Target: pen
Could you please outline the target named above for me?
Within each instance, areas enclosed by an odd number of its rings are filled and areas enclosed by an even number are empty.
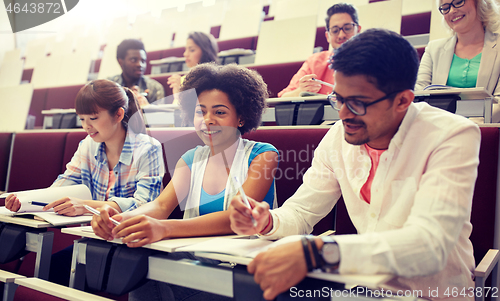
[[[96,215],[100,216],[100,212],[95,209],[87,205],[84,205],[85,208],[92,213]],[[111,218],[109,218],[112,223],[116,226],[120,225],[120,222],[117,221],[110,217]]]
[[[48,203],[44,203],[35,201],[32,201],[28,202],[32,205],[37,206],[44,206],[48,205]]]
[[[316,81],[322,84],[330,87],[335,88],[335,85],[333,85],[329,83],[319,80],[315,78],[312,78],[313,81]]]
[[[236,176],[234,176],[233,179],[239,191],[245,205],[251,210],[253,210],[252,209],[249,203],[246,195],[243,189]],[[251,215],[252,222],[254,227],[257,226],[257,223],[253,216]]]

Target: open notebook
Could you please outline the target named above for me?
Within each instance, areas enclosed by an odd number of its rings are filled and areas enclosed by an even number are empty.
[[[4,207],[5,206],[0,207],[0,215],[5,216],[30,218],[45,221],[55,226],[73,224],[86,223],[91,221],[93,215],[87,215],[72,217],[60,215],[56,213],[51,209],[47,211],[43,211],[43,207],[44,205],[64,197],[73,197],[87,200],[92,199],[91,193],[87,186],[81,184],[79,185],[75,185],[23,191],[1,194],[0,198],[5,198],[12,193],[16,194],[21,203],[21,207],[17,212],[13,212]]]

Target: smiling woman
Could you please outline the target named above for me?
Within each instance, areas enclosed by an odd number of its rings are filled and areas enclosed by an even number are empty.
[[[435,0],[446,24],[454,34],[452,37],[429,42],[421,61],[415,90],[422,90],[429,85],[446,85],[461,88],[483,87],[496,98],[500,98],[500,58],[497,54],[496,46],[500,41],[500,35],[496,32],[500,27],[500,19],[499,6],[495,0]],[[494,103],[492,122],[500,122],[500,108]]]
[[[242,186],[248,196],[270,207],[276,207],[274,175],[278,166],[279,156],[275,147],[269,144],[242,139],[240,135],[258,128],[268,95],[266,85],[259,74],[254,71],[235,65],[218,66],[212,62],[195,66],[187,75],[179,96],[185,119],[194,124],[197,132],[204,144],[186,152],[177,163],[175,171],[171,181],[156,200],[137,209],[121,214],[110,206],[101,209],[100,217],[94,216],[92,226],[96,234],[106,239],[120,238],[130,247],[139,247],[166,238],[217,235],[232,233],[227,209],[232,198],[239,193],[237,188],[231,179],[235,177],[244,181]],[[215,297],[190,289],[153,281],[149,282],[129,294],[129,300],[178,300],[179,296],[197,295],[192,300],[215,300]],[[184,214],[184,220],[171,220],[167,219],[176,206],[181,203]],[[118,226],[111,224],[109,216],[122,223]]]
[[[45,206],[44,211],[52,208],[59,214],[72,216],[81,215],[88,212],[84,206],[98,208],[106,204],[121,212],[138,207],[153,200],[160,194],[164,172],[164,168],[161,145],[157,140],[141,133],[145,129],[142,117],[138,110],[138,103],[132,91],[108,80],[95,80],[84,86],[77,95],[75,105],[76,111],[88,136],[80,142],[77,150],[71,160],[67,165],[64,174],[59,175],[52,187],[84,184],[91,190],[92,200],[84,200],[66,197],[55,201]],[[49,280],[64,285],[68,285],[70,270],[72,250],[72,246],[53,255],[51,261],[50,276]],[[6,199],[6,207],[16,212],[19,208],[19,201],[13,194]]]
[[[199,64],[210,62],[218,62],[218,54],[219,48],[216,39],[212,35],[201,32],[189,32],[187,40],[185,50],[183,54],[187,68],[192,68]],[[175,74],[168,78],[167,84],[168,83],[174,95],[180,92],[180,87],[185,77]],[[173,103],[178,103],[178,99],[176,98]]]

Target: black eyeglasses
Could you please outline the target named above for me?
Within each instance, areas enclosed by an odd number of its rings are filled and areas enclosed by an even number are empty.
[[[334,91],[327,96],[327,98],[331,105],[335,110],[340,111],[343,105],[346,104],[347,108],[355,115],[362,116],[366,114],[366,108],[372,105],[394,96],[402,91],[396,91],[386,95],[385,96],[374,101],[369,103],[364,102],[356,99],[350,98],[346,99],[337,94],[335,91]]]
[[[439,10],[442,15],[445,15],[449,13],[451,6],[452,6],[455,8],[459,8],[465,5],[465,0],[454,0],[450,3],[448,3],[442,4],[439,8]]]
[[[346,23],[348,24],[344,24],[342,27],[338,27],[336,26],[332,27],[327,31],[329,31],[331,35],[338,35],[341,29],[347,35],[352,33],[354,29],[357,25],[356,23]]]

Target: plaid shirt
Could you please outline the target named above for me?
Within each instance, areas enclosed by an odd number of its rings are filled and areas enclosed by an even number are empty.
[[[86,185],[91,191],[93,200],[102,201],[113,201],[117,203],[123,212],[134,209],[146,203],[154,200],[160,193],[162,189],[162,181],[165,170],[162,154],[161,144],[155,138],[142,134],[135,134],[128,131],[119,161],[113,169],[116,181],[110,190],[108,200],[106,194],[109,183],[109,168],[104,143],[96,143],[88,136],[80,142],[79,146],[71,161],[67,164],[65,173],[58,176],[52,187],[80,184]]]

